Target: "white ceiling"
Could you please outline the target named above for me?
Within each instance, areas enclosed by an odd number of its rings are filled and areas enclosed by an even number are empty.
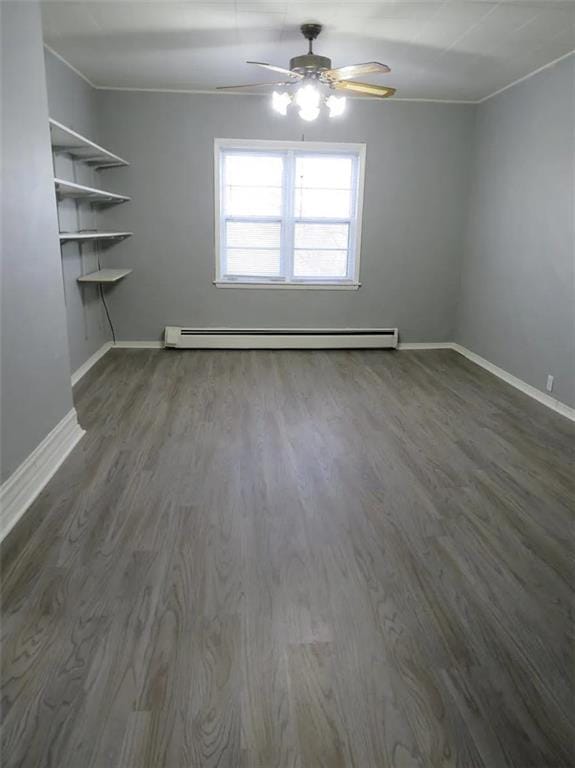
[[[303,21],[318,21],[325,26],[314,52],[331,57],[334,66],[376,60],[390,65],[392,73],[368,80],[396,87],[400,98],[479,100],[575,49],[575,0],[505,0],[497,3],[490,0],[367,0],[326,1],[268,0],[203,0],[142,2],[109,0],[89,1],[43,0],[44,42],[98,86],[153,89],[213,90],[216,86],[274,80],[273,74],[244,63],[247,58],[287,66],[290,57],[305,52],[306,42],[297,30]]]

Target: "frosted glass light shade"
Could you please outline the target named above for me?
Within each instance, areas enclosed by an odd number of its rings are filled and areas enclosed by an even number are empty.
[[[306,107],[300,109],[299,114],[300,118],[306,121],[310,122],[316,120],[320,113],[319,107]]]
[[[287,114],[287,109],[291,101],[290,95],[286,92],[280,92],[274,91],[272,97],[272,106],[275,111],[284,116]]]
[[[329,117],[332,118],[340,116],[345,112],[346,104],[346,97],[337,97],[331,94],[326,100],[326,105],[329,110]]]
[[[296,93],[295,100],[297,105],[303,110],[311,110],[319,108],[320,100],[320,94],[317,88],[310,83],[299,88]]]

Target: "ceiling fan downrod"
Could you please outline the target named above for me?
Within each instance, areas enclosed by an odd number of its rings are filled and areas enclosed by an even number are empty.
[[[300,30],[302,34],[308,41],[309,45],[309,49],[307,54],[294,57],[290,60],[290,70],[304,76],[304,77],[317,79],[319,73],[331,69],[331,59],[313,53],[313,42],[319,35],[322,30],[322,25],[317,23],[306,23],[301,25]]]
[[[302,34],[308,41],[309,45],[308,54],[313,55],[312,45],[314,40],[318,37],[322,30],[322,25],[317,23],[305,23],[301,25],[300,30]]]

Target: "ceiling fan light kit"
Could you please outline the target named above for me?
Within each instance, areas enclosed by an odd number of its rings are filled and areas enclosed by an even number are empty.
[[[394,88],[358,82],[348,79],[367,74],[384,74],[390,71],[389,67],[378,62],[369,62],[332,69],[331,59],[313,53],[312,44],[322,30],[321,24],[310,23],[301,25],[301,32],[309,42],[309,53],[291,58],[289,69],[262,62],[246,62],[276,72],[290,79],[274,83],[260,83],[245,85],[220,87],[221,90],[248,88],[275,85],[292,89],[283,91],[274,90],[272,97],[272,108],[284,117],[291,105],[298,107],[300,118],[306,121],[313,121],[320,115],[321,107],[326,107],[330,118],[339,117],[345,112],[347,98],[336,96],[333,91],[345,91],[382,98],[386,98],[396,93]]]
[[[313,121],[319,116],[321,104],[327,107],[330,118],[341,116],[345,112],[346,102],[346,97],[338,97],[332,94],[321,93],[315,85],[310,83],[300,86],[295,93],[282,92],[274,91],[272,95],[272,108],[284,117],[290,105],[299,106],[299,116],[306,121]]]

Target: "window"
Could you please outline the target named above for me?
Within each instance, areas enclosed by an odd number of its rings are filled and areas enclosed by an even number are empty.
[[[330,144],[309,142],[241,141],[215,139],[216,234],[216,285],[358,288],[358,283],[365,145],[352,144]]]

